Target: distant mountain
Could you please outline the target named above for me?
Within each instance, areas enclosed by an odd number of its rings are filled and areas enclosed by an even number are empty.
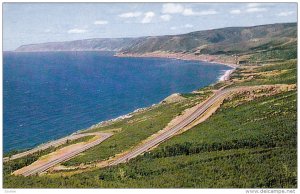
[[[126,54],[139,54],[155,52],[174,52],[202,54],[231,54],[244,53],[249,51],[265,49],[278,46],[289,43],[296,47],[297,43],[297,23],[282,23],[280,24],[273,24],[249,27],[232,27],[210,30],[192,32],[190,33],[177,35],[155,36],[135,38],[96,39],[81,40],[64,42],[59,42],[25,45],[16,49],[16,51],[28,51],[32,52],[37,51],[117,51]]]
[[[28,52],[49,51],[118,51],[139,40],[139,38],[96,38],[94,39],[89,39],[72,41],[60,42],[53,42],[36,44],[24,45],[19,47],[14,51],[23,52]]]

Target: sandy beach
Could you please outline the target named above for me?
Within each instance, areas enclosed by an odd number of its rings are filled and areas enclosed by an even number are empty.
[[[148,57],[153,58],[151,57],[158,58],[166,58],[184,60],[199,61],[206,62],[214,64],[221,64],[234,68],[238,67],[237,66],[235,63],[235,61],[234,57],[229,56],[227,57],[215,55],[205,55],[203,54],[199,55],[182,53],[178,53],[158,52],[154,52],[152,53],[139,54],[121,53],[116,53],[115,56],[120,57]]]
[[[233,69],[225,71],[223,75],[219,77],[219,81],[225,81],[229,80],[230,76],[234,71],[237,67],[239,65],[236,65],[233,57],[223,58],[219,56],[207,55],[201,55],[177,53],[157,52],[152,52],[154,53],[136,54],[129,54],[119,53],[115,54],[115,56],[120,57],[148,57],[153,58],[151,57],[160,58],[166,58],[182,60],[187,60],[198,61],[207,62],[213,64],[220,64],[228,66],[232,68],[234,68]]]
[[[226,81],[230,79],[230,75],[234,72],[235,68],[234,69],[228,70],[225,71],[223,75],[219,77],[219,81]]]

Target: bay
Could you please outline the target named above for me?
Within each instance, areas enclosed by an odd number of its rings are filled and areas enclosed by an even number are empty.
[[[66,136],[78,130],[86,128],[101,121],[108,120],[128,113],[142,107],[146,107],[159,102],[173,93],[186,93],[216,82],[222,73],[230,68],[226,66],[196,61],[187,61],[171,59],[153,58],[119,58],[108,52],[54,52],[28,53],[4,52],[3,57],[3,132],[4,152],[14,150],[31,148],[45,142]]]

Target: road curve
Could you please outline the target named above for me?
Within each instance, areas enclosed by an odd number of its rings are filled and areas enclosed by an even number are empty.
[[[12,156],[3,158],[3,162],[7,162],[13,160],[24,157],[31,154],[47,149],[51,147],[57,147],[64,144],[65,143],[69,140],[74,140],[83,137],[91,135],[97,135],[97,133],[83,133],[81,134],[72,134],[68,136],[43,144],[40,145],[34,148],[27,151],[26,151],[13,155]]]
[[[67,153],[61,157],[51,160],[44,164],[39,165],[36,167],[32,169],[29,169],[24,172],[21,173],[21,175],[26,176],[24,177],[40,173],[46,170],[47,170],[55,165],[67,160],[80,153],[94,146],[99,144],[111,136],[113,135],[110,133],[101,133],[101,134],[100,138],[87,144],[86,144],[82,147],[74,151]],[[14,173],[15,175],[15,172]]]
[[[223,97],[224,97],[231,92],[237,89],[235,88],[231,88],[227,89],[220,89],[201,106],[191,114],[191,115],[169,130],[165,132],[148,142],[138,147],[132,151],[117,159],[111,162],[108,166],[111,166],[126,162],[131,159],[145,152],[151,148],[164,141],[171,137],[179,131],[190,124],[202,115],[206,110]]]
[[[221,89],[219,90],[196,110],[192,113],[186,118],[178,124],[155,138],[144,144],[138,147],[132,151],[117,159],[111,162],[108,166],[111,166],[126,162],[131,159],[143,153],[158,144],[166,140],[191,123],[201,116],[206,110],[219,100],[234,90],[236,90],[234,87],[229,89]],[[47,170],[55,165],[67,160],[80,153],[102,142],[113,135],[109,133],[101,133],[101,138],[98,139],[90,143],[86,144],[81,148],[66,154],[61,157],[51,160],[44,164],[39,165],[34,168],[26,170],[20,174],[24,176],[28,176],[40,173]]]

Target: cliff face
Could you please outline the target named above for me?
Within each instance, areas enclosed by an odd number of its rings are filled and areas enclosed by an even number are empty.
[[[269,48],[279,46],[288,42],[297,47],[297,23],[283,23],[249,27],[232,27],[219,29],[191,32],[191,33],[176,35],[158,36],[134,38],[99,39],[77,40],[78,41],[59,42],[35,44],[22,46],[16,49],[16,51],[24,52],[45,51],[117,51],[126,54],[139,54],[155,52],[175,52],[201,54],[235,54],[250,51],[260,50]]]

